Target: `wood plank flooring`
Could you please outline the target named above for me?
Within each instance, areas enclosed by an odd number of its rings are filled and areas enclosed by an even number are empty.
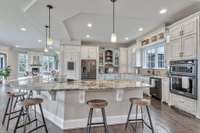
[[[179,112],[178,112],[164,104],[162,104],[158,101],[156,100],[152,100],[151,113],[152,116],[155,133],[200,133],[200,120],[190,117],[184,115]],[[85,129],[67,130],[63,131],[53,124],[47,120],[47,125],[49,132],[50,133],[85,133]],[[124,130],[124,125],[117,125],[113,126],[109,126],[110,133],[136,133],[130,125],[126,132],[125,128]],[[2,120],[3,114],[7,100],[7,98],[5,94],[5,89],[0,87],[0,123]],[[14,126],[15,122],[11,122],[11,125],[9,131],[6,131],[4,126],[0,125],[0,133],[12,133],[13,131]],[[140,123],[137,129],[137,133],[150,133],[152,132],[146,127],[143,129]],[[99,128],[93,128],[91,133],[104,133],[104,131],[102,127],[97,127]],[[39,130],[34,133],[45,133],[43,129]],[[18,133],[22,133],[22,130],[19,130]],[[30,128],[32,127],[27,127]]]

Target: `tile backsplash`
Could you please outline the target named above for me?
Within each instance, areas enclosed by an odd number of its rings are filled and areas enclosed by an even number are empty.
[[[166,69],[145,69],[141,68],[140,70],[140,74],[142,75],[149,76],[153,76],[151,75],[156,76],[164,76],[162,77],[168,76],[168,70]]]

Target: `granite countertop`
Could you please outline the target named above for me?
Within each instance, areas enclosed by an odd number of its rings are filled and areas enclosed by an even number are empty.
[[[148,88],[151,86],[148,84],[144,83],[140,81],[128,80],[85,80],[69,81],[61,82],[49,81],[38,77],[32,78],[28,77],[30,78],[19,79],[21,80],[15,80],[8,82],[8,85],[13,88],[16,88],[28,90],[45,91],[78,91],[82,90],[87,91],[95,91],[104,90],[123,89],[129,89],[144,88]]]

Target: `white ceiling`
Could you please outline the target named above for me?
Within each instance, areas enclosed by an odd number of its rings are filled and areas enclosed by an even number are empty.
[[[57,45],[60,43],[69,43],[72,41],[88,41],[86,38],[86,34],[90,34],[91,37],[89,41],[96,41],[106,42],[110,41],[110,35],[112,31],[112,5],[110,0],[0,0],[0,42],[6,44],[15,46],[17,45],[24,48],[43,48],[45,45],[45,31],[43,26],[48,23],[48,11],[46,7],[47,4],[51,4],[55,7],[52,11],[52,23],[53,37]],[[128,37],[131,41],[138,37],[154,28],[159,25],[166,22],[171,21],[172,16],[178,12],[192,5],[199,3],[198,0],[130,0],[118,0],[116,4],[116,10],[117,14],[116,21],[116,29],[119,42],[125,43],[125,37]],[[164,15],[159,15],[159,10],[163,8],[168,9],[168,13]],[[33,5],[24,13],[24,9],[33,1]],[[90,29],[86,26],[89,22],[93,24],[93,27]],[[28,30],[25,32],[20,31],[20,27],[24,27]],[[141,27],[145,28],[143,32],[139,32],[137,29]],[[38,43],[39,39],[43,40],[43,43]]]

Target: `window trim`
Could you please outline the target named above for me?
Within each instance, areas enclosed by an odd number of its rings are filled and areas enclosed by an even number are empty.
[[[165,66],[166,65],[165,60],[166,57],[165,52],[165,43],[164,42],[160,42],[158,43],[157,43],[153,45],[144,47],[142,50],[142,68],[149,69],[166,69]],[[151,50],[149,49],[155,49],[156,51],[155,50],[156,55],[155,60],[155,67],[153,67],[151,68],[147,66],[146,59],[147,61],[146,52],[147,50]],[[164,60],[163,58],[164,62],[164,67],[158,67],[158,48],[160,47],[164,47]]]

